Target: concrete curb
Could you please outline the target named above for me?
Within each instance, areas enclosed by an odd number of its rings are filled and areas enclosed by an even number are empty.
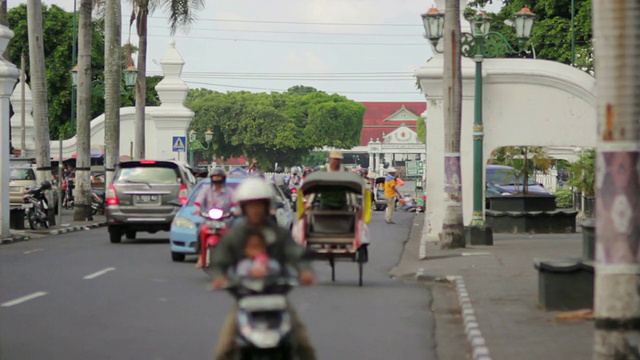
[[[49,231],[50,232],[46,232],[43,234],[53,235],[57,235],[67,233],[75,232],[77,231],[88,230],[105,226],[108,224],[105,222],[98,222],[100,223],[86,224],[88,225],[71,226],[62,228]]]
[[[461,309],[461,314],[463,319],[463,323],[472,352],[472,359],[477,360],[492,360],[484,338],[481,333],[470,298],[463,279],[462,276],[447,276],[445,279],[454,284]]]
[[[72,226],[46,231],[40,231],[32,233],[31,235],[39,236],[56,235],[86,230],[89,230],[106,226],[108,224],[105,222],[92,223],[92,224]],[[30,240],[32,236],[26,234],[24,235],[12,235],[11,237],[7,238],[1,240],[0,244],[4,245],[9,244],[26,241]]]

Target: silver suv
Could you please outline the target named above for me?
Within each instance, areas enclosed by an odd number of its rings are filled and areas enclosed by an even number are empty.
[[[120,243],[123,234],[129,239],[135,239],[136,232],[142,231],[153,233],[160,231],[169,231],[174,217],[181,205],[186,203],[196,181],[189,168],[185,163],[167,160],[141,160],[121,162],[117,167],[112,185],[107,189],[105,196],[105,211],[111,243]]]

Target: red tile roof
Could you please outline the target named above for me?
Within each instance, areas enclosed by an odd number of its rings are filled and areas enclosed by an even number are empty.
[[[419,116],[426,110],[426,101],[424,102],[361,102],[367,109],[364,115],[364,126],[373,125],[388,125],[395,124],[399,125],[402,123],[394,121],[390,123],[388,122],[384,122],[385,119],[401,109],[404,104],[406,109]],[[406,125],[415,125],[415,120],[413,121],[405,121]]]
[[[400,110],[403,106],[411,112],[419,116],[426,110],[426,102],[361,102],[367,109],[364,115],[363,122],[363,128],[361,133],[360,146],[366,146],[372,138],[374,142],[378,138],[383,142],[383,133],[388,134],[392,132],[404,122],[409,128],[416,131],[417,120],[395,121],[383,121]]]
[[[226,158],[224,162],[225,165],[230,165],[239,166],[248,165],[248,163],[247,159],[243,156],[236,158]],[[220,158],[216,159],[216,161],[217,165],[221,165],[222,162]]]

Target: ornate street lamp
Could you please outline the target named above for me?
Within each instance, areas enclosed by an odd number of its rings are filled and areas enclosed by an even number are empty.
[[[205,142],[208,144],[205,147],[201,142],[197,140],[197,133],[195,130],[191,129],[188,134],[189,138],[189,152],[190,162],[191,166],[194,166],[194,161],[193,159],[194,155],[194,151],[196,146],[205,151],[209,149],[214,133],[210,129],[205,132]]]
[[[484,186],[483,179],[484,175],[483,156],[483,139],[482,100],[483,96],[482,65],[484,58],[504,57],[505,55],[520,53],[513,48],[502,34],[490,31],[490,19],[485,12],[481,12],[473,18],[471,26],[473,33],[461,33],[461,55],[475,60],[476,65],[475,70],[475,96],[473,138],[474,142],[474,156],[473,217],[470,230],[476,234],[478,231],[488,237],[488,230],[485,226],[484,213]],[[523,49],[526,42],[531,36],[535,16],[526,5],[515,14],[515,28],[519,49]],[[444,15],[432,8],[427,13],[422,15],[425,31],[432,44],[436,45],[443,32],[444,20],[440,26],[439,19]]]
[[[125,84],[128,87],[134,87],[136,83],[138,74],[138,70],[133,65],[129,65],[123,72]]]
[[[531,36],[532,31],[535,18],[535,14],[531,12],[530,8],[525,5],[522,9],[515,14],[515,29],[517,38],[519,42],[519,46],[522,47]]]
[[[72,85],[75,87],[77,86],[77,76],[78,68],[77,63],[72,69],[70,72],[72,81]]]
[[[444,14],[440,13],[434,6],[425,13],[421,15],[423,23],[425,30],[425,36],[432,44],[435,49],[440,39],[442,38],[444,29]]]

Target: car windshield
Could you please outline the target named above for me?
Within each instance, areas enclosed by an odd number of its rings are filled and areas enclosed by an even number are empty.
[[[487,169],[487,183],[495,185],[521,185],[523,181],[517,177],[515,169]],[[528,183],[530,185],[535,185],[536,183],[535,178],[529,176]]]
[[[205,191],[209,191],[211,185],[211,181],[200,181],[197,185],[191,195],[187,204],[187,206],[192,206],[195,200],[201,192]],[[233,193],[240,183],[239,179],[227,179],[225,184],[225,188],[233,194]]]
[[[15,168],[10,170],[10,180],[35,180],[35,174],[33,170],[31,169],[19,169]]]
[[[118,182],[127,182],[134,183],[138,182],[142,183],[165,184],[175,184],[179,183],[178,176],[175,169],[167,167],[149,167],[145,166],[143,167],[121,168],[118,178]]]

